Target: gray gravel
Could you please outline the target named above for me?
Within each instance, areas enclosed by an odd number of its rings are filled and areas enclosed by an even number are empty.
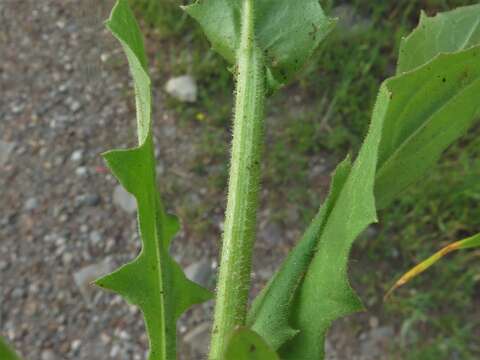
[[[90,287],[85,283],[93,277],[84,275],[110,254],[116,265],[134,256],[138,243],[135,239],[135,217],[124,217],[111,203],[111,192],[115,182],[105,170],[98,154],[114,145],[126,145],[131,116],[123,95],[128,80],[122,72],[112,72],[112,65],[101,61],[101,54],[116,51],[116,45],[103,29],[102,23],[112,2],[51,0],[47,1],[25,0],[20,1],[2,0],[0,5],[0,137],[2,148],[8,147],[10,152],[3,151],[0,174],[0,241],[1,276],[0,281],[1,308],[0,331],[26,359],[143,359],[146,347],[145,335],[133,336],[129,334],[144,334],[144,327],[139,313],[118,297]],[[85,296],[87,287],[92,299]],[[100,234],[109,234],[99,240]]]

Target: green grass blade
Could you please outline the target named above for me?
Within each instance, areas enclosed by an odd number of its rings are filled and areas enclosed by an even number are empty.
[[[385,296],[385,299],[388,299],[395,290],[409,282],[414,278],[418,276],[422,273],[428,269],[448,254],[454,251],[465,249],[468,249],[480,247],[480,234],[476,235],[463,240],[452,243],[445,247],[440,250],[434,254],[411,269],[399,278]]]
[[[21,360],[19,356],[15,353],[2,337],[0,335],[0,359],[3,360]]]
[[[318,0],[264,0],[255,2],[255,12],[256,40],[265,56],[267,78],[270,90],[274,90],[290,81],[297,71],[301,69],[320,42],[333,28],[335,20],[327,18],[319,4]],[[199,22],[212,45],[213,49],[225,58],[230,64],[235,65],[236,57],[240,42],[241,12],[243,0],[198,0],[193,4],[185,7],[186,12]]]
[[[140,307],[144,315],[150,343],[150,360],[176,359],[175,339],[176,335],[176,320],[191,305],[205,301],[211,297],[211,293],[187,279],[179,266],[169,255],[169,243],[178,229],[178,222],[176,218],[166,213],[156,187],[155,161],[151,125],[151,106],[150,79],[148,73],[142,37],[139,28],[126,0],[118,0],[106,25],[121,44],[127,57],[134,84],[137,109],[138,147],[126,150],[116,150],[105,153],[104,157],[110,169],[127,191],[134,195],[137,201],[139,229],[142,237],[142,250],[137,258],[114,272],[96,281],[97,285],[119,293],[131,303]]]
[[[256,333],[248,328],[242,327],[243,328],[236,329],[230,337],[225,353],[222,358],[222,360],[279,360],[278,356],[262,338]]]

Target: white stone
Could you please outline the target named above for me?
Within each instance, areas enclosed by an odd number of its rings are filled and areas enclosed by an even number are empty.
[[[113,197],[113,201],[115,205],[116,205],[126,212],[131,214],[135,212],[137,208],[136,200],[134,196],[127,192],[121,185],[117,185],[114,190]]]
[[[74,351],[78,350],[80,348],[81,344],[81,340],[80,339],[76,339],[72,341],[71,345],[71,349]]]
[[[95,245],[100,243],[102,239],[102,237],[100,233],[97,231],[95,230],[90,233],[90,241]]]
[[[70,104],[70,110],[74,113],[75,113],[80,110],[80,109],[82,106],[80,102],[76,100],[72,100]]]
[[[196,82],[194,78],[188,75],[172,78],[168,81],[166,85],[166,89],[167,93],[181,101],[186,102],[195,102],[197,98],[197,86]]]
[[[62,254],[62,261],[64,265],[70,265],[73,259],[73,254],[69,252],[66,252]]]
[[[78,162],[82,160],[83,158],[83,151],[81,150],[76,150],[72,153],[71,158],[71,160],[75,162]]]
[[[77,286],[84,297],[88,300],[89,296],[89,288],[91,283],[102,276],[107,274],[112,271],[112,265],[110,261],[106,260],[100,263],[94,264],[84,267],[75,273],[73,275],[74,281]]]
[[[87,175],[88,171],[87,167],[83,166],[81,166],[75,169],[75,171],[76,175],[82,177]]]
[[[43,350],[41,354],[41,360],[56,360],[57,358],[55,354],[54,354],[52,350]]]
[[[0,141],[0,166],[4,165],[7,162],[12,151],[16,144],[9,142]]]
[[[24,209],[28,211],[30,211],[35,210],[38,206],[38,202],[36,198],[32,197],[32,198],[27,199],[24,205]]]

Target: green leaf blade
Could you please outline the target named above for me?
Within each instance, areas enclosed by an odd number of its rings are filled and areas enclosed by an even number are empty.
[[[323,38],[333,29],[336,21],[326,17],[317,0],[298,0],[294,2],[287,0],[263,0],[255,2],[255,12],[256,40],[264,54],[268,74],[267,78],[270,90],[274,90],[290,81],[295,74],[300,70]],[[240,43],[241,11],[242,0],[197,0],[194,4],[184,7],[185,11],[191,16],[198,21],[215,50],[231,64],[235,64],[236,56]]]
[[[383,121],[390,99],[388,89],[382,86],[375,109],[370,130],[359,155],[352,168],[349,158],[340,164],[333,178],[330,194],[306,233],[272,281],[255,301],[249,318],[252,328],[275,348],[280,348],[279,352],[282,359],[323,358],[323,341],[325,333],[334,319],[363,309],[361,302],[350,287],[347,276],[348,255],[353,241],[367,226],[377,220],[374,199],[374,183],[378,151]],[[281,333],[294,335],[289,338],[285,336],[281,337]]]
[[[121,43],[126,55],[134,82],[137,111],[137,127],[139,146],[133,149],[109,151],[103,155],[108,166],[126,190],[134,196],[137,202],[139,229],[142,241],[142,250],[136,259],[108,275],[97,280],[95,284],[116,292],[123,296],[127,301],[140,307],[144,316],[150,343],[149,360],[167,360],[176,358],[176,321],[181,314],[193,304],[200,303],[211,298],[211,293],[186,278],[180,267],[169,255],[169,244],[179,227],[176,218],[166,213],[156,186],[155,162],[151,126],[151,90],[142,37],[139,28],[126,0],[118,0],[106,25]]]
[[[272,79],[270,83],[287,84],[302,67],[322,41],[334,27],[336,20],[327,18],[317,0],[298,0],[293,2],[288,0],[266,0],[257,2],[257,35],[260,46],[264,52],[268,65],[267,67]]]
[[[348,156],[337,168],[332,178],[332,183],[329,195],[299,243],[290,253],[288,257],[280,269],[255,300],[249,313],[247,324],[270,343],[274,349],[278,349],[283,344],[298,334],[299,330],[293,328],[290,323],[290,309],[297,288],[301,283],[302,275],[307,271],[318,241],[318,235],[321,231],[350,173],[352,167],[350,158]]]
[[[229,64],[234,64],[236,59],[236,51],[240,45],[241,13],[241,2],[234,0],[213,0],[203,1],[201,0],[182,8],[200,24],[205,34],[209,40],[213,49],[223,57]]]
[[[407,72],[425,64],[441,53],[452,53],[467,49],[480,43],[480,16],[479,18],[480,5],[464,6],[445,13],[440,13],[433,17],[429,17],[422,12],[418,27],[407,37],[403,39],[401,46],[397,70],[397,74]]]
[[[377,221],[374,196],[374,183],[378,151],[382,130],[383,121],[390,101],[390,95],[386,87],[382,85],[375,107],[369,132],[351,171],[342,188],[322,231],[318,235],[318,240],[315,253],[310,263],[302,283],[297,292],[295,301],[292,307],[291,319],[293,327],[300,330],[299,334],[281,348],[280,355],[285,359],[322,359],[324,354],[324,338],[327,330],[335,319],[359,311],[363,310],[363,305],[350,286],[348,279],[348,259],[352,243],[367,226]]]
[[[313,251],[300,253],[299,249],[306,248],[305,236],[291,253],[303,256],[302,260],[290,261],[290,257],[254,303],[249,324],[275,348],[280,344],[279,354],[284,359],[323,359],[325,333],[335,319],[362,309],[362,304],[349,285],[347,270],[349,252],[354,239],[370,224],[376,222],[376,208],[384,208],[406,187],[421,177],[435,162],[448,145],[457,139],[478,119],[480,107],[478,102],[480,65],[479,49],[472,39],[476,39],[476,22],[469,21],[473,27],[472,36],[455,53],[443,54],[445,48],[432,46],[432,51],[419,62],[403,66],[402,74],[383,82],[374,110],[368,135],[352,168],[343,182],[333,186],[338,194],[334,200],[322,226],[316,228],[313,237]],[[293,274],[300,261],[306,266],[296,282],[279,281],[284,273]],[[423,35],[425,43],[439,41],[439,37],[449,33],[442,30],[442,34],[434,31]],[[406,40],[402,56],[415,56],[415,48],[409,42],[416,37],[411,37]],[[456,16],[465,15],[461,10],[445,14],[451,24],[458,24]],[[268,301],[265,294],[283,293],[282,302]],[[285,334],[290,330],[291,338],[277,336],[279,325]],[[480,7],[476,6],[468,10],[477,12],[475,16],[480,17]],[[281,323],[272,319],[282,318]]]
[[[226,351],[221,360],[280,360],[278,356],[262,338],[255,332],[247,328],[243,327],[242,328],[236,329],[230,337]]]
[[[423,15],[420,26],[403,41],[399,65],[399,75],[387,81],[387,85],[392,94],[392,104],[386,117],[380,150],[375,192],[379,209],[385,208],[406,188],[422,177],[429,168],[434,165],[449,145],[466,133],[471,126],[480,120],[480,104],[479,100],[480,86],[480,5],[475,5],[440,14],[433,18],[428,18]],[[461,28],[464,33],[459,33],[457,26]],[[419,50],[425,48],[425,53]]]

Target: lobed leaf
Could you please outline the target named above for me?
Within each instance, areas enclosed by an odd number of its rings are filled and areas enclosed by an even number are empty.
[[[299,330],[298,335],[284,345],[279,351],[283,359],[322,359],[324,352],[324,338],[327,330],[335,319],[363,309],[362,303],[349,285],[347,264],[351,245],[358,235],[370,224],[377,221],[374,196],[374,183],[378,150],[384,117],[390,102],[390,95],[386,86],[382,86],[375,107],[368,135],[352,168],[345,180],[332,207],[324,226],[316,235],[315,251],[305,271],[305,275],[295,294],[290,320],[293,328]]]
[[[448,254],[454,251],[465,249],[468,249],[480,247],[480,234],[478,234],[460,241],[454,242],[443,248],[430,257],[420,263],[399,278],[391,289],[389,290],[385,296],[385,299],[389,298],[394,291],[400,287],[404,285],[428,269]]]
[[[108,28],[121,44],[127,57],[134,83],[137,112],[137,122],[139,146],[134,149],[109,151],[103,155],[110,169],[127,191],[134,195],[137,201],[139,229],[142,240],[142,250],[137,258],[114,272],[96,281],[97,285],[119,293],[131,303],[139,306],[144,316],[150,343],[149,360],[175,359],[176,320],[191,305],[205,301],[212,296],[209,292],[186,278],[180,267],[169,255],[169,244],[178,229],[178,222],[176,218],[166,213],[156,186],[155,162],[151,123],[151,92],[143,41],[138,25],[128,5],[128,0],[118,0],[107,23]]]
[[[347,273],[348,258],[351,246],[356,237],[370,224],[376,221],[376,201],[381,208],[387,206],[404,188],[420,178],[435,162],[445,148],[465,132],[478,118],[480,107],[478,96],[480,92],[480,47],[469,40],[468,44],[471,48],[448,54],[440,54],[445,49],[440,47],[426,55],[414,65],[401,65],[408,71],[385,81],[380,88],[368,134],[353,167],[343,164],[337,169],[328,198],[304,236],[280,269],[255,301],[249,316],[249,325],[280,353],[281,359],[323,359],[324,341],[325,335],[333,320],[362,309],[362,304],[349,285]],[[438,25],[422,35],[426,46],[432,42],[441,42],[445,29],[440,34]],[[458,10],[444,15],[443,26],[456,26],[464,15],[464,11]],[[412,46],[413,35],[404,41],[402,57],[416,56]],[[468,12],[475,12],[475,17],[480,18],[480,6],[468,7]],[[424,16],[422,21],[425,25],[428,21]]]
[[[318,0],[262,0],[255,2],[255,32],[257,42],[264,54],[267,70],[268,82],[270,89],[274,90],[290,81],[296,72],[301,69],[319,43],[333,28],[335,20],[327,18],[319,4]],[[185,11],[199,22],[215,50],[231,64],[235,65],[240,43],[240,37],[242,0],[197,0],[194,4],[184,7]]]
[[[222,358],[224,360],[279,360],[278,356],[262,338],[256,333],[248,328],[242,327],[243,328],[236,329],[231,336],[228,342],[227,348]]]
[[[256,298],[248,315],[247,324],[254,330],[266,337],[274,349],[278,349],[283,344],[295,336],[300,331],[291,327],[290,320],[290,310],[294,296],[294,290],[300,283],[305,271],[308,267],[316,248],[318,234],[322,232],[326,222],[352,168],[351,161],[348,156],[338,167],[333,177],[330,192],[325,202],[306,231],[298,245],[290,252],[286,262],[290,266],[284,266],[276,273],[274,277]]]

